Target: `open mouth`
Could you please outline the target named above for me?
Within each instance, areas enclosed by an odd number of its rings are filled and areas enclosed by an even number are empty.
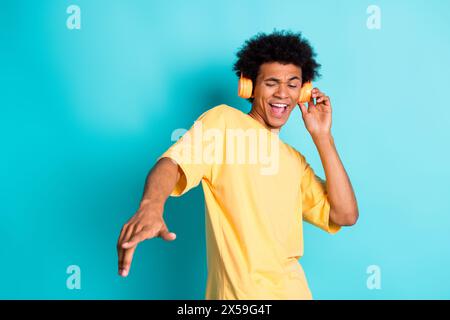
[[[283,115],[287,110],[289,105],[288,104],[276,103],[269,103],[269,104],[271,108],[272,113],[274,116],[279,117]]]

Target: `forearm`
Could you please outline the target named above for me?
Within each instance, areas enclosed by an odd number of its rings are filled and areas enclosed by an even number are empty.
[[[314,137],[312,138],[319,152],[326,177],[326,186],[331,209],[330,214],[330,218],[336,223],[340,225],[351,225],[355,223],[358,218],[358,210],[356,198],[349,178],[341,161],[337,152],[332,135],[330,134]]]
[[[163,207],[165,202],[173,190],[180,177],[179,166],[169,158],[161,158],[155,165],[149,173],[146,179],[145,187],[140,206],[153,205]]]

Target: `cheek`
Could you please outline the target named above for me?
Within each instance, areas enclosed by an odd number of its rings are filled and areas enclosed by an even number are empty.
[[[267,88],[263,90],[262,95],[264,98],[268,99],[273,97],[276,91],[276,90],[271,88]]]
[[[299,100],[298,99],[300,95],[300,90],[298,89],[292,89],[290,93],[290,96],[292,100],[293,101]]]
[[[273,94],[272,90],[268,90],[267,88],[257,88],[259,89],[254,92],[256,97],[262,102],[264,102],[271,98],[273,95]]]

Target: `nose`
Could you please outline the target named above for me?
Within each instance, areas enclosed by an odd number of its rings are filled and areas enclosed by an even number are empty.
[[[274,96],[280,99],[284,99],[288,97],[288,90],[286,85],[284,84],[280,84],[274,94]]]

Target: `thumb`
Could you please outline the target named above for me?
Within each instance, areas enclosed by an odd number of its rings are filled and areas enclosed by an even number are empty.
[[[172,232],[169,232],[167,228],[160,230],[160,234],[159,236],[163,239],[167,241],[172,241],[176,239],[176,234]]]
[[[303,116],[305,116],[307,113],[308,112],[307,109],[306,105],[303,103],[299,103],[299,106],[301,110]]]

